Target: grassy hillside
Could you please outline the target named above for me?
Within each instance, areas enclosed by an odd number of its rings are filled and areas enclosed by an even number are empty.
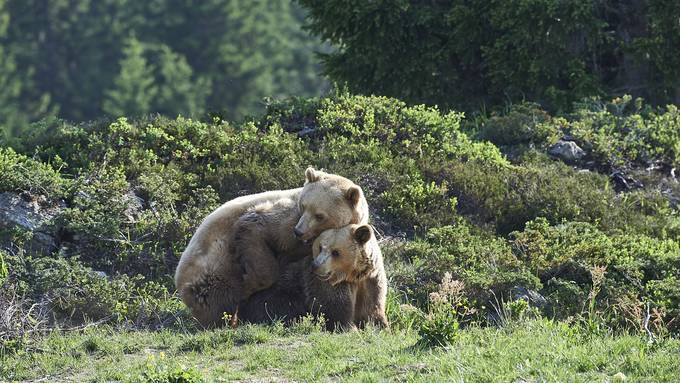
[[[468,116],[420,106],[410,107],[395,99],[339,94],[325,99],[295,99],[271,103],[264,117],[237,123],[158,117],[73,124],[53,119],[34,125],[32,134],[0,147],[0,359],[0,380],[30,379],[48,376],[77,381],[120,380],[170,381],[162,374],[187,374],[187,379],[256,378],[375,380],[382,376],[406,380],[442,377],[497,381],[601,381],[620,372],[629,376],[669,382],[676,371],[667,356],[679,350],[680,312],[680,186],[675,177],[680,160],[680,113],[675,106],[656,110],[628,97],[607,102],[585,99],[571,115],[552,116],[533,104],[510,105],[500,114]],[[181,253],[202,218],[222,202],[243,194],[301,186],[308,164],[349,177],[363,187],[371,207],[372,223],[379,229],[390,285],[388,310],[393,329],[376,335],[372,330],[351,334],[324,334],[309,322],[290,329],[250,326],[237,330],[199,331],[172,289],[172,274]],[[559,145],[579,148],[576,157],[558,153]],[[163,351],[166,361],[146,359]],[[180,362],[193,369],[176,370]]]
[[[412,332],[385,332],[365,331],[346,334],[328,334],[310,326],[301,325],[292,328],[247,326],[234,330],[182,333],[167,330],[132,332],[104,327],[77,333],[49,336],[35,346],[39,350],[30,357],[11,357],[5,361],[14,366],[13,371],[5,376],[16,380],[43,378],[47,381],[95,382],[102,381],[161,382],[237,381],[256,382],[322,381],[326,380],[358,382],[389,381],[431,382],[436,381],[533,382],[616,382],[631,381],[676,382],[680,367],[675,363],[680,344],[677,339],[651,345],[643,339],[633,336],[585,336],[567,325],[548,321],[527,321],[520,325],[513,325],[502,328],[471,328],[462,332],[450,347],[432,349],[416,347],[417,335]]]

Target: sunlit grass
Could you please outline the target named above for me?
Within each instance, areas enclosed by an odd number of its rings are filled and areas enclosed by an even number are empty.
[[[680,349],[680,340],[670,338],[650,345],[647,339],[636,336],[588,335],[574,327],[545,320],[512,323],[502,328],[471,328],[461,331],[459,337],[447,348],[423,348],[416,346],[417,336],[414,332],[366,330],[348,333],[330,333],[318,331],[298,331],[277,326],[244,326],[236,330],[224,329],[203,332],[185,333],[166,331],[119,332],[107,327],[92,328],[82,332],[61,334],[54,333],[40,340],[30,348],[2,360],[1,380],[15,381],[41,379],[48,381],[140,381],[151,370],[175,369],[179,371],[189,371],[205,381],[223,381],[255,379],[294,381],[389,381],[552,382],[597,382],[614,381],[625,375],[627,381],[675,382],[680,374],[680,367],[676,362]]]

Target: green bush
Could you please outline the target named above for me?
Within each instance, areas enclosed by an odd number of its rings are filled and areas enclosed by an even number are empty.
[[[604,103],[598,99],[589,99],[577,104],[576,110],[569,119],[557,118],[555,124],[562,125],[565,132],[571,135],[600,163],[606,166],[620,166],[636,163],[647,164],[658,161],[674,166],[680,164],[680,129],[680,113],[675,105],[669,105],[665,110],[655,110],[649,107],[645,107],[640,99],[633,101],[629,95]]]
[[[121,118],[111,123],[105,121],[74,126],[61,123],[49,130],[50,134],[22,144],[26,151],[37,150],[44,160],[56,157],[63,158],[72,174],[87,168],[93,163],[102,163],[123,168],[127,177],[133,179],[146,172],[157,173],[159,166],[177,169],[186,180],[180,184],[193,188],[197,183],[214,188],[224,198],[232,198],[244,192],[255,192],[299,183],[303,173],[298,169],[305,167],[308,162],[305,156],[309,154],[303,143],[294,136],[283,132],[278,126],[272,126],[265,131],[259,131],[253,123],[246,123],[238,128],[219,120],[207,123],[180,117],[174,120],[159,116],[131,121]]]
[[[448,196],[448,189],[445,182],[439,185],[434,182],[427,184],[421,180],[417,180],[416,182],[399,185],[382,193],[380,197],[385,206],[385,211],[388,215],[412,224],[416,227],[422,229],[426,229],[448,223],[452,223],[455,218],[456,199]]]
[[[550,123],[551,119],[550,115],[540,108],[538,104],[530,103],[512,104],[506,113],[502,115],[493,115],[481,125],[478,134],[480,139],[489,141],[497,145],[505,145],[534,144],[538,146],[546,146],[556,141],[559,137],[560,131],[558,126]]]
[[[553,305],[553,313],[562,317],[579,313],[580,308],[574,300],[582,299],[589,294],[592,284],[594,266],[605,268],[604,280],[597,298],[598,307],[610,313],[627,309],[625,314],[634,314],[627,305],[631,297],[641,303],[648,303],[658,310],[659,320],[666,322],[673,331],[679,325],[672,320],[680,313],[679,302],[673,294],[678,290],[677,271],[680,267],[680,244],[672,240],[661,240],[642,235],[630,234],[607,235],[589,223],[573,222],[552,226],[543,218],[528,223],[525,231],[512,233],[512,245],[514,253],[523,261],[528,269],[534,271],[545,286],[546,295]],[[640,318],[613,317],[612,322],[639,322]]]
[[[52,199],[57,199],[63,196],[66,192],[69,182],[62,177],[59,169],[55,169],[51,164],[40,162],[17,153],[11,148],[0,148],[0,192],[10,191],[13,192],[20,192],[24,191],[44,195]],[[63,164],[59,158],[54,158],[53,161],[57,167],[59,167]]]
[[[481,310],[488,306],[488,302],[494,293],[502,295],[515,286],[524,286],[528,288],[534,288],[539,286],[538,280],[522,268],[522,264],[514,255],[505,241],[480,231],[459,218],[455,225],[431,229],[425,239],[407,242],[398,248],[386,247],[385,252],[389,266],[389,275],[393,288],[404,293],[414,302],[423,307],[428,300],[429,293],[436,290],[445,273],[449,273],[456,280],[466,284],[465,294],[473,308]]]
[[[157,327],[185,317],[178,299],[169,295],[173,272],[181,254],[202,219],[224,201],[247,193],[302,186],[304,168],[310,164],[350,178],[363,187],[371,209],[372,222],[384,236],[402,238],[382,243],[391,288],[389,317],[398,328],[413,329],[430,314],[432,340],[442,331],[475,322],[494,324],[500,302],[517,302],[517,287],[545,296],[544,313],[558,318],[581,317],[589,319],[602,315],[607,325],[639,329],[648,306],[657,330],[678,328],[670,319],[678,315],[677,245],[680,240],[679,187],[659,174],[646,172],[643,189],[618,193],[605,175],[598,173],[619,158],[628,166],[643,165],[648,157],[668,167],[675,152],[677,113],[671,106],[664,112],[621,99],[608,103],[586,100],[573,115],[552,118],[531,103],[510,106],[505,114],[480,119],[479,130],[469,134],[498,143],[512,160],[511,164],[494,144],[474,142],[461,126],[462,114],[418,106],[413,108],[395,99],[337,94],[325,99],[293,99],[270,102],[266,116],[235,125],[217,119],[209,122],[158,116],[133,120],[101,121],[75,125],[55,120],[41,123],[42,135],[23,137],[18,143],[22,153],[0,148],[0,190],[45,195],[67,206],[55,217],[57,250],[54,254],[30,254],[26,245],[34,233],[16,228],[4,228],[0,234],[13,251],[0,254],[0,279],[3,259],[9,272],[4,284],[26,294],[26,304],[52,301],[55,319],[77,321],[107,319],[118,323]],[[571,134],[598,163],[588,171],[578,170],[548,157],[544,150],[556,137]],[[459,297],[469,311],[463,316],[429,306],[431,293],[439,291],[446,272],[464,286]],[[606,267],[602,287],[593,293],[593,279],[598,267]],[[519,312],[521,303],[511,303],[509,309]]]
[[[172,167],[157,167],[155,172],[145,172],[135,180],[136,188],[127,181],[122,167],[104,166],[86,171],[74,181],[73,192],[69,206],[56,220],[76,246],[71,251],[77,252],[86,264],[99,270],[113,272],[140,273],[148,277],[157,278],[167,275],[181,253],[193,230],[208,213],[217,206],[217,197],[211,187],[191,189],[186,183],[192,184],[183,173]]]
[[[608,178],[594,172],[579,172],[558,161],[495,169],[484,165],[472,163],[463,164],[455,163],[433,164],[428,167],[428,173],[435,175],[438,182],[446,182],[451,196],[456,197],[458,202],[458,210],[480,224],[492,224],[498,233],[505,235],[512,231],[521,230],[526,222],[539,217],[544,217],[554,224],[567,220],[588,221],[607,231],[626,230],[658,236],[674,236],[680,234],[673,224],[674,218],[667,199],[658,191],[654,190],[618,195],[610,184]]]
[[[339,93],[331,97],[318,100],[316,104],[295,99],[276,103],[269,106],[267,115],[264,120],[266,126],[278,123],[287,131],[299,132],[302,128],[311,129],[311,136],[317,139],[325,139],[329,136],[343,136],[353,142],[362,142],[373,139],[390,152],[392,156],[418,159],[434,157],[454,158],[469,161],[479,161],[501,165],[507,164],[498,149],[487,143],[474,142],[459,128],[463,115],[455,112],[443,113],[437,109],[420,105],[409,107],[403,102],[392,98],[371,96],[355,96],[344,93]]]
[[[86,267],[75,258],[66,258],[62,257],[52,258],[47,257],[35,258],[21,254],[9,257],[9,281],[18,288],[17,293],[33,300],[49,302],[54,319],[68,323],[79,323],[102,320],[122,324],[129,324],[141,327],[171,326],[178,318],[186,318],[182,303],[164,287],[155,282],[146,280],[140,276],[115,275],[109,276]]]

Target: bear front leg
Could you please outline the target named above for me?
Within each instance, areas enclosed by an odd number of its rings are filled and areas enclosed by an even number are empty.
[[[386,291],[387,289],[385,277],[380,276],[376,278],[370,278],[359,283],[356,296],[355,319],[362,327],[368,323],[378,326],[380,328],[388,328],[389,326],[385,311],[386,301]]]
[[[354,309],[355,301],[353,289],[348,283],[343,282],[332,287],[328,282],[319,280],[317,277],[313,277],[313,283],[308,287],[307,294],[307,303],[309,311],[316,316],[324,316],[326,323],[326,329],[330,331],[350,331],[358,329],[354,322]]]
[[[265,244],[261,242],[259,243],[251,243],[251,245],[241,250],[239,256],[240,264],[243,271],[243,295],[240,299],[247,299],[253,294],[271,287],[277,282],[279,274],[279,263],[275,256],[274,252]]]
[[[267,242],[265,226],[265,221],[262,215],[256,212],[249,212],[241,216],[234,226],[234,232],[230,247],[231,255],[236,259],[242,272],[243,286],[242,294],[238,297],[239,301],[248,299],[254,293],[270,287],[278,280],[279,270],[278,260],[276,254]]]

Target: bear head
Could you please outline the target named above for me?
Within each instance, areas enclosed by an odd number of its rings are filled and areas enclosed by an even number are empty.
[[[372,275],[380,266],[381,254],[372,227],[366,224],[360,225],[351,224],[339,229],[330,229],[321,233],[314,243],[313,248],[313,267],[315,274],[326,280],[332,285],[342,282],[358,282]]]
[[[348,179],[340,176],[316,170],[310,167],[305,172],[306,181],[300,195],[298,205],[301,215],[294,229],[294,234],[300,239],[304,241],[312,240],[325,230],[337,228],[352,224],[363,224],[368,222],[368,205],[361,188]]]

